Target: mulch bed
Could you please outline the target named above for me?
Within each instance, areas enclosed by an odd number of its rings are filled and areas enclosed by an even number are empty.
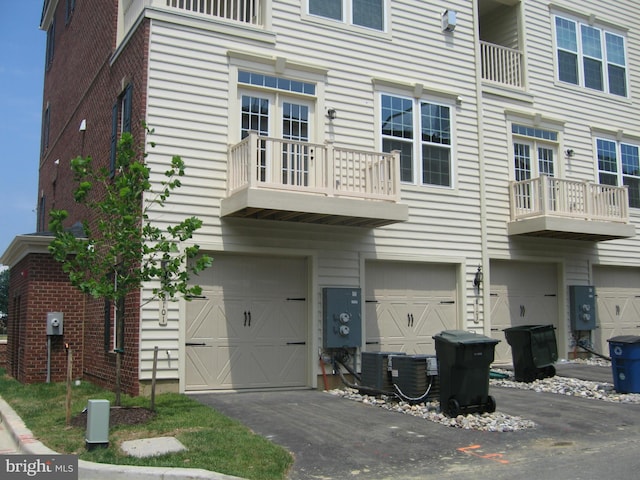
[[[148,408],[140,407],[119,407],[115,406],[110,408],[109,426],[111,427],[119,425],[134,425],[148,422],[155,417],[156,413]],[[70,425],[76,427],[86,428],[87,420],[87,412],[85,411],[71,418]]]

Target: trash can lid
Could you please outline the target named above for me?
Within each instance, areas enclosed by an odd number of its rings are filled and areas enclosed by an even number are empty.
[[[531,331],[539,329],[551,329],[555,330],[556,327],[552,324],[538,324],[534,325],[524,325],[514,326],[503,329],[504,332],[513,331]]]
[[[461,344],[490,343],[496,344],[500,342],[499,340],[469,331],[457,330],[445,330],[434,336],[431,338],[452,343]]]
[[[609,342],[618,343],[631,344],[640,343],[640,336],[632,335],[623,335],[619,336],[613,337],[607,340]]]

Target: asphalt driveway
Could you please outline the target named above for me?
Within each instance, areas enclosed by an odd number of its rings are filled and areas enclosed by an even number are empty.
[[[496,399],[498,412],[533,420],[537,428],[517,432],[501,433],[456,429],[425,420],[348,400],[317,390],[307,390],[193,394],[193,398],[241,421],[253,430],[290,450],[296,459],[289,476],[290,480],[333,479],[400,480],[456,478],[491,479],[535,478],[554,479],[636,479],[640,468],[640,404],[623,404],[515,389],[492,387],[490,392]],[[559,370],[559,374],[610,382],[610,372],[604,367],[579,366],[569,371]]]

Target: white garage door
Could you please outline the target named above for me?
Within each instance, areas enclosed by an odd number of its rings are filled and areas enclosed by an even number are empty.
[[[380,351],[403,352],[410,354],[435,354],[433,335],[445,330],[458,329],[456,282],[455,266],[446,264],[433,264],[375,261],[368,261],[365,265],[365,312],[366,344],[365,351]]]
[[[512,363],[511,349],[505,338],[503,330],[511,326],[534,325],[546,325],[551,324],[556,327],[556,339],[558,334],[558,328],[557,265],[548,263],[537,263],[506,261],[492,261],[490,274],[491,280],[490,290],[491,328],[491,337],[501,341],[495,348],[495,363]]]
[[[296,258],[239,256],[215,254],[212,267],[193,279],[203,288],[202,297],[187,303],[186,314],[186,390],[231,389],[305,386],[307,382],[307,269],[305,260]]]
[[[640,335],[640,269],[634,268],[597,266],[593,268],[593,274],[597,303],[597,323],[599,328],[594,330],[592,339],[595,349],[605,355],[609,355],[609,346],[607,340],[612,337],[622,335]]]

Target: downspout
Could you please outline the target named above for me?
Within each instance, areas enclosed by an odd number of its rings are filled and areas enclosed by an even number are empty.
[[[477,137],[478,143],[478,166],[479,184],[480,228],[481,243],[480,262],[483,274],[483,281],[478,294],[483,299],[478,309],[477,320],[483,324],[483,334],[490,337],[491,323],[490,312],[485,306],[489,304],[490,290],[486,285],[490,285],[490,276],[489,261],[487,247],[487,227],[485,175],[484,150],[484,146],[483,98],[482,94],[481,61],[479,27],[479,11],[478,0],[473,0],[474,47],[476,87],[476,102],[478,133]]]

